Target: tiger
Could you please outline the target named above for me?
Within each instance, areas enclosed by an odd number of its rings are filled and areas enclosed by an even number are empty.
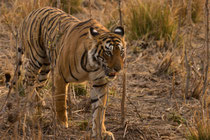
[[[38,90],[44,86],[49,76],[49,72],[52,70],[51,66],[53,63],[55,90],[55,103],[56,117],[58,124],[68,129],[67,102],[67,88],[70,83],[80,83],[86,81],[91,82],[91,89],[90,93],[92,113],[92,127],[89,135],[90,139],[115,139],[113,133],[107,131],[104,124],[105,120],[105,113],[108,95],[107,86],[110,80],[114,79],[116,76],[123,68],[125,57],[126,44],[124,34],[124,29],[121,25],[111,30],[109,30],[97,21],[91,18],[87,20],[81,21],[75,17],[57,8],[49,7],[44,7],[35,10],[25,17],[20,27],[19,32],[18,60],[19,60],[18,64],[20,67],[23,63],[25,72],[24,75],[25,79],[24,80],[28,88],[34,86],[34,82],[38,82],[36,89]]]

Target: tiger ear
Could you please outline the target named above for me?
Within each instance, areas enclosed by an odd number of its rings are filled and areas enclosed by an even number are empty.
[[[90,36],[93,37],[97,37],[95,36],[99,35],[98,31],[92,27],[90,27]]]
[[[124,28],[121,26],[116,27],[113,31],[114,33],[122,36],[123,38],[124,34]]]

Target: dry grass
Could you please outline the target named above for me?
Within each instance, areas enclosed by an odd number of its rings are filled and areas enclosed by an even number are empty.
[[[168,139],[177,135],[178,139],[183,137],[179,136],[188,130],[182,127],[187,123],[191,123],[190,134],[187,138],[190,140],[204,140],[209,139],[209,120],[205,120],[197,115],[193,116],[193,107],[200,110],[199,103],[196,102],[200,97],[203,88],[202,81],[199,76],[203,73],[198,66],[201,60],[196,58],[193,52],[200,56],[204,53],[200,51],[204,48],[195,48],[203,42],[194,42],[194,47],[186,43],[190,41],[186,37],[185,42],[178,43],[177,47],[172,47],[171,41],[176,40],[178,19],[178,15],[181,15],[181,34],[187,30],[185,28],[187,3],[181,4],[174,0],[171,6],[166,3],[154,0],[150,1],[143,0],[131,1],[125,0],[122,5],[123,17],[129,44],[128,51],[128,81],[127,89],[129,101],[126,105],[127,111],[126,119],[129,121],[126,129],[122,128],[118,128],[120,115],[119,102],[120,104],[121,80],[113,82],[114,86],[109,89],[111,95],[110,102],[107,112],[107,126],[116,134],[118,139],[122,139],[123,136],[128,139],[159,139],[163,138]],[[0,136],[11,138],[15,136],[20,139],[25,131],[25,138],[30,138],[37,139],[42,136],[45,139],[52,139],[56,136],[59,139],[72,137],[74,139],[81,138],[85,131],[90,130],[91,123],[86,118],[91,118],[85,114],[91,111],[84,107],[89,103],[83,101],[84,98],[75,95],[83,95],[88,96],[88,89],[82,85],[74,85],[75,92],[71,98],[72,100],[70,108],[72,112],[70,116],[70,122],[71,128],[67,130],[57,128],[59,134],[55,134],[53,130],[52,101],[52,96],[50,92],[52,85],[50,82],[42,90],[46,104],[43,115],[40,121],[36,121],[35,116],[35,108],[37,105],[33,99],[26,107],[27,110],[31,110],[31,114],[24,115],[24,113],[17,112],[15,94],[11,96],[5,112],[0,112],[1,129]],[[9,0],[1,5],[1,26],[9,25],[12,29],[4,28],[8,32],[15,31],[21,21],[29,12],[38,7],[56,5],[50,0],[39,0],[40,3],[34,4],[32,0]],[[97,7],[96,1],[92,1],[92,17],[100,20],[106,27],[111,28],[119,24],[119,17],[117,1],[102,0],[100,5]],[[183,43],[185,43],[188,48],[187,54],[189,59],[189,65],[195,69],[190,72],[191,76],[189,88],[191,95],[189,106],[183,103],[183,91],[181,88],[185,86],[181,79],[186,79],[186,71],[184,65],[184,54],[182,53]],[[62,4],[61,6],[66,12],[75,13],[80,12],[80,8],[85,11],[82,16],[89,19],[88,5],[84,5],[81,0],[77,1],[75,0],[71,1],[61,0]],[[202,2],[199,0],[192,0],[192,20],[196,25],[202,18]],[[0,34],[4,38],[8,39],[7,49],[15,48],[14,37],[9,33],[3,32],[10,37],[5,37]],[[25,94],[20,87],[19,95],[21,103],[25,100]],[[13,66],[14,57],[11,57],[5,61]],[[3,70],[0,66],[0,82],[3,82]],[[1,86],[1,101],[6,92],[2,92],[3,86]],[[147,39],[148,42],[140,43],[138,39]],[[167,96],[173,93],[174,99]],[[190,122],[193,117],[196,121]],[[153,75],[155,70],[158,75]],[[19,107],[25,107],[23,103]],[[198,33],[203,33],[200,29]],[[197,35],[193,39],[197,40]],[[2,56],[0,60],[5,60]],[[195,57],[195,61],[190,59]],[[170,49],[161,49],[167,47]],[[171,114],[169,110],[173,110]],[[201,40],[204,39],[199,36]]]
[[[51,5],[49,1],[50,0],[43,0],[38,3],[35,4],[34,1],[30,0],[10,0],[10,1],[3,3],[2,2],[1,9],[1,13],[4,18],[1,18],[2,22],[6,22],[13,27],[18,28],[20,23],[21,23],[23,18],[27,15],[33,10],[39,7],[48,6],[50,6]]]
[[[82,4],[82,0],[61,0],[61,6],[60,8],[62,9],[66,12],[71,14],[75,14],[82,11],[82,6],[81,8]],[[57,1],[53,0],[49,0],[52,5],[52,6],[56,7],[57,5]]]
[[[195,119],[194,124],[195,122],[195,126],[194,127],[190,127],[189,129],[190,133],[187,137],[188,140],[209,140],[210,138],[210,123],[208,110],[205,111],[208,111],[204,114],[206,115],[201,115],[201,113],[197,113],[194,117]]]
[[[136,39],[134,40],[145,38],[153,39],[158,40],[164,39],[166,41],[172,40],[174,39],[177,28],[177,23],[174,19],[173,15],[170,10],[169,6],[164,3],[160,1],[152,1],[154,0],[146,1],[142,1],[138,0],[135,2],[130,2],[127,7],[126,12],[126,18],[125,23],[126,23],[129,35],[129,39]]]
[[[178,16],[181,16],[181,21],[182,19],[181,23],[183,24],[187,24],[185,23],[189,21],[186,21],[187,17],[187,11],[188,1],[184,0],[185,1],[181,0],[173,0],[172,6],[172,10],[174,14],[174,16],[178,18]],[[203,18],[202,13],[203,15],[203,10],[204,0],[192,0],[192,4],[191,8],[192,8],[191,14],[191,18],[193,22],[193,23],[197,23],[201,21],[202,21]]]

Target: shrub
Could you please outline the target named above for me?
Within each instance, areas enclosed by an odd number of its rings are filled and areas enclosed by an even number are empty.
[[[6,2],[2,2],[0,6],[0,12],[2,16],[1,21],[2,22],[9,25],[14,26],[16,28],[18,28],[19,24],[22,22],[23,18],[27,16],[31,11],[39,7],[47,6],[51,5],[50,4],[49,0],[43,0],[38,3],[34,3],[34,1],[32,0],[9,0]]]
[[[71,1],[67,0],[61,0],[61,9],[68,13],[73,14],[75,14],[82,11],[81,4],[82,4],[82,0],[69,0]],[[57,1],[51,0],[50,1],[55,8],[57,5]]]
[[[83,84],[76,84],[72,85],[74,86],[75,95],[78,96],[83,96],[87,95],[86,85],[82,83]]]
[[[148,38],[152,38],[156,40],[158,40],[165,39],[166,41],[174,39],[177,28],[177,23],[174,19],[170,10],[169,6],[159,1],[152,1],[142,2],[139,0],[136,1],[138,2],[131,2],[126,10],[127,16],[125,22],[127,26],[127,30],[129,31],[129,36],[128,34],[129,39],[133,39],[136,40],[143,37]]]
[[[201,115],[197,115],[196,118],[195,123],[195,127],[193,127],[189,128],[190,133],[187,137],[188,140],[210,140],[210,123],[209,116],[208,112],[207,112],[205,117],[202,116],[201,118]]]
[[[177,0],[173,0],[173,3],[172,10],[175,16],[178,17],[180,14],[181,18],[181,22],[183,25],[186,21],[187,17],[187,11],[188,3],[187,1]],[[192,0],[191,7],[192,8],[191,11],[191,18],[193,23],[198,23],[202,18],[202,14],[203,10],[204,0]]]

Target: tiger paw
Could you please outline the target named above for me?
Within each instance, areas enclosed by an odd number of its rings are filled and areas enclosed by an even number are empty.
[[[110,131],[106,131],[102,133],[102,140],[115,140],[113,133],[110,132]]]
[[[68,122],[58,121],[58,125],[62,128],[68,128]]]
[[[57,121],[60,126],[60,127],[64,128],[68,128],[68,121],[67,112],[65,111],[61,111],[63,112],[57,112]]]
[[[100,136],[96,137],[98,136],[92,136],[92,138],[90,133],[85,134],[85,140],[115,140],[113,133],[109,132],[110,131],[107,131],[103,132],[101,137],[103,138],[98,137]]]

